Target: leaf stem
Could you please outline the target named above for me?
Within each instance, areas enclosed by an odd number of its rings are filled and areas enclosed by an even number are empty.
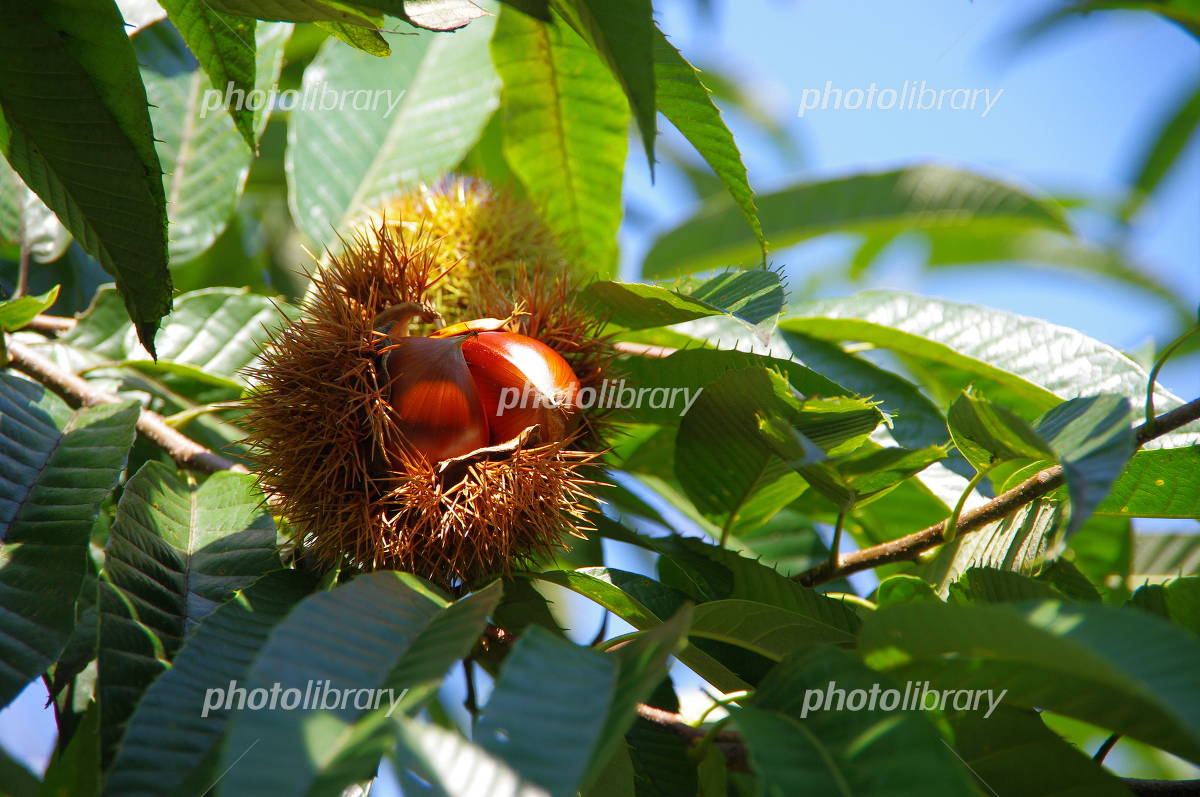
[[[1121,738],[1121,733],[1112,733],[1100,746],[1092,758],[1098,764],[1102,763],[1107,755]]]
[[[22,226],[21,237],[21,241],[19,255],[17,282],[12,297],[14,299],[24,296],[28,290],[30,258],[31,254],[31,249],[28,242],[25,238],[24,231],[24,221],[22,217],[21,226]]]
[[[725,717],[715,723],[703,733],[704,734],[695,745],[688,750],[688,755],[693,761],[698,762],[702,761],[707,755],[710,748],[725,725],[729,723],[730,717]]]
[[[832,539],[830,547],[830,554],[828,562],[828,567],[835,570],[838,566],[840,545],[846,517],[852,506],[851,502],[843,505],[838,514],[835,525]]]
[[[957,532],[957,525],[968,498],[979,484],[995,466],[995,462],[976,472],[969,481],[958,500],[951,515],[946,522],[945,529],[943,533],[943,543],[953,542]]]
[[[701,727],[711,712],[717,709],[725,706],[732,702],[744,699],[752,693],[748,690],[740,690],[735,692],[727,694],[723,697],[719,698],[712,698],[712,704],[705,709],[694,723],[695,727]]]
[[[1166,347],[1155,362],[1149,374],[1147,383],[1145,409],[1145,423],[1152,431],[1155,421],[1154,394],[1158,374],[1169,358],[1194,334],[1200,331],[1200,324],[1186,331],[1179,336]]]
[[[26,294],[28,289],[29,263],[31,252],[27,232],[27,225],[24,207],[17,214],[17,239],[19,243],[19,251],[18,272],[16,286],[10,298],[15,299],[20,298]]]

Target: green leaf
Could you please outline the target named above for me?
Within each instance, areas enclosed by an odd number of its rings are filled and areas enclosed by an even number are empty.
[[[206,3],[189,3],[184,0],[162,0],[162,4],[173,24],[206,73],[213,88],[219,92],[234,91],[249,92],[256,87],[256,63],[255,30],[256,23],[253,19],[219,13]],[[228,112],[249,148],[256,149],[261,129],[256,130],[254,111],[247,108],[227,107]],[[160,127],[156,121],[155,128],[158,132]]]
[[[1100,592],[1079,567],[1070,559],[1060,556],[1049,563],[1036,577],[1039,581],[1050,585],[1069,599],[1085,602],[1099,603],[1103,600]]]
[[[24,296],[16,299],[0,302],[0,331],[10,332],[23,328],[39,314],[43,312],[56,302],[59,294],[59,285],[39,296]]]
[[[862,396],[869,396],[880,402],[880,409],[893,416],[892,436],[902,445],[912,448],[922,448],[946,443],[948,439],[945,419],[935,404],[912,383],[858,356],[845,352],[834,344],[795,332],[783,331],[781,337],[795,357],[806,366]]]
[[[191,54],[168,25],[154,25],[133,38],[149,100],[157,142],[158,156],[167,172],[169,253],[172,266],[194,259],[212,245],[226,228],[243,191],[258,139],[265,130],[282,63],[283,48],[291,32],[290,24],[260,24],[255,38],[255,23],[245,18],[218,14],[205,5],[175,0],[186,12],[191,30],[206,28],[229,39],[221,44],[239,59],[249,60],[249,85],[239,78],[217,83],[211,72],[207,77]],[[201,65],[206,71],[210,65],[201,54]],[[229,99],[228,113],[221,111]]]
[[[808,650],[825,642],[849,646],[854,642],[853,634],[816,618],[756,601],[730,599],[706,602],[696,606],[688,636],[715,640],[745,648],[777,662],[792,653]]]
[[[53,759],[47,769],[38,793],[39,797],[93,797],[100,794],[102,773],[100,743],[100,703],[92,702],[66,748],[61,755]]]
[[[527,15],[545,22],[552,22],[552,16],[549,4],[549,0],[502,0],[503,3],[521,11]]]
[[[952,582],[973,567],[985,567],[1032,575],[1043,562],[1060,527],[1062,511],[1059,502],[1038,499],[1008,516],[970,534],[958,536],[950,543],[941,547],[935,559],[922,568],[921,576],[940,585],[940,591],[944,593]]]
[[[1117,778],[1045,726],[1038,713],[1001,705],[986,719],[981,712],[962,712],[949,717],[955,740],[954,748],[976,776],[994,793],[1028,795],[1032,797],[1057,797],[1061,795],[1095,795],[1099,797],[1128,797],[1130,790]]]
[[[796,401],[787,382],[780,376],[764,369],[733,371],[706,387],[681,422],[675,450],[676,474],[687,495],[706,518],[724,529],[732,528],[742,514],[752,509],[751,500],[763,493],[774,498],[767,517],[787,505],[803,491],[804,483],[788,466],[773,455],[767,443],[760,436],[756,413],[783,417],[790,421]]]
[[[56,215],[24,183],[19,176],[4,159],[0,157],[0,242],[7,242],[26,247],[34,260],[43,263],[57,260],[63,255],[71,241],[71,237]],[[0,118],[0,141],[3,141],[2,120]]]
[[[654,170],[654,145],[656,133],[656,69],[654,52],[656,33],[651,0],[553,0],[552,5],[561,17],[583,38],[608,66],[622,87],[639,129],[652,175]]]
[[[958,227],[969,225],[980,230],[1040,227],[1065,231],[1069,230],[1061,209],[1051,202],[974,173],[929,164],[891,172],[861,174],[843,178],[796,185],[778,192],[758,195],[758,213],[766,236],[776,250],[834,231],[875,235],[947,226]],[[745,224],[742,210],[731,203],[713,202],[686,221],[658,238],[643,261],[642,276],[658,278],[701,271],[733,264],[747,265],[762,257],[759,241]]]
[[[636,708],[666,676],[668,659],[681,641],[689,619],[686,608],[610,655],[579,647],[537,627],[526,630],[507,659],[475,733],[482,746],[555,795],[574,795],[579,784],[594,779],[623,742],[624,734],[636,717]]]
[[[1104,393],[1124,395],[1136,406],[1143,402],[1149,374],[1126,355],[1079,332],[1041,320],[977,306],[900,293],[866,292],[842,299],[819,300],[797,307],[795,316],[781,322],[781,328],[832,341],[866,341],[901,354],[962,370],[972,378],[991,379],[1009,389],[1017,400],[1024,401],[1036,414],[1047,411],[1065,399]],[[1150,443],[1151,447],[1178,447],[1200,441],[1200,435],[1183,430]],[[1156,405],[1162,412],[1183,402],[1163,389],[1156,390]],[[1004,405],[1013,408],[1014,403],[1004,400]]]
[[[147,350],[154,354],[154,333],[171,306],[171,281],[167,270],[166,203],[160,163],[153,147],[151,123],[135,57],[116,6],[109,0],[50,0],[35,4],[7,0],[0,9],[0,105],[8,133],[0,133],[0,148],[18,174],[57,215],[85,249],[116,279],[127,309]],[[55,70],[30,72],[30,63],[56,63]]]
[[[369,778],[389,744],[387,714],[409,688],[424,693],[435,669],[439,679],[453,659],[464,655],[481,632],[484,619],[500,598],[499,587],[473,595],[464,609],[454,610],[409,575],[376,571],[331,590],[306,597],[272,632],[244,679],[246,690],[294,690],[302,696],[308,686],[324,680],[328,689],[353,691],[361,705],[352,700],[332,708],[279,711],[240,711],[234,715],[223,751],[221,770],[232,767],[222,781],[222,791],[230,793],[269,793],[284,795],[335,792],[354,781]],[[366,689],[379,706],[362,706]],[[295,757],[295,750],[307,750],[306,756]],[[277,765],[282,759],[290,762],[283,770]],[[463,625],[471,632],[464,640]]]
[[[810,654],[789,656],[771,670],[747,706],[732,711],[733,720],[745,735],[750,759],[763,784],[762,793],[780,796],[802,794],[872,795],[897,794],[946,795],[976,795],[969,775],[921,712],[888,711],[868,705],[857,711],[842,711],[833,706],[817,711],[808,705],[807,696],[834,688],[845,691],[850,700],[855,690],[879,693],[897,689],[896,682],[868,669],[858,661],[833,649],[821,648]]]
[[[1026,45],[1044,35],[1061,27],[1063,23],[1074,22],[1076,18],[1096,11],[1115,10],[1140,10],[1159,14],[1183,28],[1194,38],[1200,39],[1200,11],[1192,0],[1077,0],[1068,4],[1051,6],[1049,11],[1033,20],[1014,34],[1015,44]]]
[[[678,423],[688,399],[695,400],[695,390],[720,380],[733,371],[755,368],[763,368],[782,373],[793,388],[804,396],[850,396],[852,392],[819,373],[792,360],[739,351],[695,348],[679,350],[665,358],[629,357],[621,362],[622,374],[633,387],[646,388],[688,389],[687,395],[681,394],[682,401],[660,408],[650,406],[651,402],[644,401],[634,410],[637,420],[657,424]]]
[[[1040,600],[1068,600],[1066,596],[1048,583],[1011,571],[981,567],[971,567],[951,586],[950,597],[959,603],[1011,603]]]
[[[890,490],[931,465],[946,458],[946,449],[941,446],[932,446],[915,450],[895,447],[875,448],[873,443],[868,443],[853,453],[842,457],[836,463],[837,471],[843,484],[854,490],[857,497],[856,505],[861,506],[866,499],[872,498]]]
[[[1133,583],[1139,583],[1148,578],[1156,577],[1160,579],[1200,573],[1200,534],[1174,533],[1172,534],[1136,534],[1133,541],[1134,559],[1131,565],[1129,580]]]
[[[369,5],[378,7],[379,3],[363,3],[353,4],[339,0],[206,0],[207,5],[220,12],[266,20],[294,22],[313,22],[326,21],[352,24],[366,27],[379,28],[382,24],[382,15],[375,10],[367,11]]]
[[[1045,459],[1053,457],[1048,445],[1038,435],[1033,426],[1015,413],[968,391],[959,396],[949,409],[947,416],[948,425],[955,445],[978,472],[984,470],[994,463],[1012,459]]]
[[[581,647],[534,626],[525,631],[506,660],[487,705],[483,710],[475,736],[481,746],[554,795],[575,795],[588,767],[592,754],[600,743],[605,717],[616,690],[619,669],[614,658],[588,648]]]
[[[26,684],[53,663],[65,645],[75,621],[75,604],[87,569],[89,534],[103,502],[116,485],[133,441],[139,410],[135,402],[73,410],[41,385],[0,372],[0,459],[6,477],[0,480],[0,604],[0,705],[6,705]]]
[[[171,666],[146,691],[132,717],[105,784],[105,795],[137,794],[166,796],[178,793],[186,780],[215,782],[219,774],[214,754],[230,716],[223,700],[217,706],[217,690],[224,690],[231,681],[243,682],[254,657],[275,625],[313,588],[312,580],[295,571],[283,570],[266,575],[209,614],[176,654]]]
[[[610,568],[584,568],[577,571],[549,571],[532,576],[564,587],[584,596],[610,611],[639,630],[649,630],[660,625],[663,617],[671,617],[683,604],[687,596],[652,579]],[[680,661],[723,692],[730,692],[748,688],[748,684],[715,659],[695,646],[689,646],[677,654]]]
[[[874,601],[879,607],[924,601],[941,601],[933,589],[925,580],[916,576],[905,574],[897,574],[882,580],[876,590]]]
[[[1191,760],[1200,759],[1200,685],[1194,677],[1194,662],[1200,654],[1200,641],[1183,630],[1141,612],[1098,605],[1046,603],[962,607],[924,603],[887,607],[871,614],[864,623],[859,643],[868,663],[897,679],[930,680],[935,687],[1008,689],[1002,700],[1013,705],[1039,708],[1070,716],[1127,735]]]
[[[1175,165],[1200,126],[1200,85],[1193,85],[1171,110],[1170,115],[1160,121],[1156,133],[1151,137],[1147,137],[1132,174],[1133,191],[1122,212],[1122,217],[1127,220],[1135,216],[1146,200],[1158,187],[1171,169]],[[1196,14],[1195,19],[1200,33],[1200,14]]]
[[[587,797],[605,797],[609,794],[643,795],[643,797],[670,797],[681,794],[698,795],[698,767],[691,755],[691,745],[672,730],[638,716],[625,737],[625,744],[619,746],[617,754],[612,757],[604,774],[593,781]],[[680,710],[680,704],[670,676],[662,680],[655,690],[644,702],[653,707],[676,713]]]
[[[1200,578],[1181,578],[1168,583],[1165,587],[1167,594],[1167,606],[1170,619],[1180,625],[1190,630],[1195,634],[1200,635]]]
[[[373,56],[380,57],[389,57],[392,51],[389,44],[378,31],[350,24],[331,22],[315,22],[314,25],[347,44]]]
[[[717,275],[691,290],[674,290],[663,286],[605,281],[592,282],[585,290],[583,296],[605,320],[632,330],[669,325],[713,315],[727,314],[754,326],[775,318],[781,310],[786,296],[778,273],[764,269],[754,269]]]
[[[166,319],[159,336],[160,359],[157,364],[143,359],[132,327],[123,313],[115,291],[106,287],[98,293],[89,309],[72,331],[57,341],[38,347],[51,353],[60,365],[72,371],[118,365],[161,376],[167,387],[176,386],[172,374],[201,379],[222,389],[205,400],[226,400],[237,398],[249,383],[244,370],[255,361],[270,332],[296,313],[293,308],[244,289],[211,288],[184,294],[177,298],[173,312]]]
[[[1163,584],[1147,584],[1139,588],[1130,599],[1129,605],[1149,611],[1182,627],[1200,637],[1200,578],[1191,577],[1173,579]]]
[[[162,463],[149,461],[129,480],[122,494],[105,552],[105,582],[101,588],[99,675],[105,748],[115,743],[145,688],[168,666],[189,630],[206,614],[268,570],[279,566],[274,525],[251,475],[228,472],[213,474],[201,486]]]
[[[1037,423],[1036,432],[1045,440],[1063,466],[1070,499],[1071,510],[1067,534],[1075,532],[1104,498],[1138,446],[1131,426],[1132,408],[1125,396],[1099,395],[1070,400],[1047,412]]]
[[[548,25],[504,7],[492,41],[492,55],[503,84],[501,111],[504,155],[546,222],[571,254],[580,257],[599,275],[612,274],[617,264],[616,234],[621,220],[621,189],[627,143],[628,106],[621,88],[603,62],[567,24]]]
[[[337,237],[383,198],[424,181],[433,180],[457,165],[472,147],[497,104],[498,81],[485,49],[495,21],[488,16],[449,36],[423,31],[407,36],[391,58],[382,59],[327,41],[305,73],[301,96],[312,98],[292,112],[285,163],[293,218],[309,240],[322,248],[339,246]]]
[[[667,678],[671,657],[686,645],[685,636],[692,617],[690,607],[684,606],[666,621],[612,652],[618,666],[615,687],[585,781],[593,782],[603,766],[624,744],[625,735],[636,721],[638,704],[649,699],[659,685]]]
[[[637,793],[634,783],[636,775],[631,757],[632,753],[630,744],[622,743],[587,789],[581,792],[581,797],[636,797]],[[683,741],[675,737],[679,743]]]
[[[1068,553],[1073,556],[1073,562],[1091,583],[1103,585],[1107,595],[1111,591],[1123,596],[1128,596],[1126,583],[1131,570],[1134,542],[1131,521],[1127,518],[1094,515],[1068,542]]]
[[[376,772],[381,755],[395,740],[395,729],[387,718],[416,713],[431,696],[435,695],[451,665],[469,654],[483,632],[489,615],[495,610],[502,591],[500,583],[496,583],[445,608],[423,629],[388,675],[382,688],[397,696],[355,720],[353,725],[330,738],[323,747],[321,769],[306,793],[337,793],[357,782],[368,779]]]
[[[696,538],[673,536],[648,539],[652,549],[661,553],[660,564],[665,559],[673,560],[684,571],[696,577],[705,576],[705,591],[686,590],[692,598],[700,602],[717,599],[734,598],[763,603],[803,615],[820,625],[854,635],[859,627],[859,619],[843,602],[827,597],[784,576],[760,561],[716,545],[710,545]]]
[[[676,444],[676,472],[682,485],[701,513],[723,528],[733,528],[749,509],[762,509],[751,502],[761,498],[770,501],[769,517],[796,497],[803,488],[788,462],[801,466],[820,452],[834,457],[859,448],[883,416],[867,401],[842,397],[801,400],[781,375],[764,369],[732,371],[706,387],[682,421]]]
[[[1186,448],[1137,451],[1115,482],[1106,498],[1096,507],[1095,514],[1134,517],[1200,518],[1200,480],[1193,478],[1200,469],[1200,447],[1193,446]]]
[[[701,73],[687,61],[660,30],[656,30],[654,45],[654,74],[658,109],[695,148],[722,181],[756,239],[765,259],[766,245],[753,194],[739,149],[701,77]]]
[[[37,797],[41,784],[41,780],[29,770],[24,763],[19,761],[7,750],[0,748],[0,779],[5,785],[10,797]]]
[[[550,792],[526,779],[501,757],[493,755],[480,746],[465,739],[457,731],[447,730],[415,720],[398,719],[399,741],[395,757],[402,776],[411,770],[421,777],[418,788],[429,790],[436,797],[489,797],[502,794],[508,797],[550,797]]]

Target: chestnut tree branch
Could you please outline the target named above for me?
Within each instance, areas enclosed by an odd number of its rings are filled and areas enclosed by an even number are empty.
[[[14,366],[44,385],[53,389],[78,406],[93,406],[117,403],[123,400],[117,396],[99,389],[84,379],[63,369],[25,344],[10,340],[7,349]],[[137,430],[171,456],[180,467],[207,472],[226,470],[248,472],[247,468],[210,450],[168,425],[159,413],[142,408],[136,425]]]
[[[844,576],[890,563],[914,559],[922,552],[943,542],[947,519],[934,525],[902,537],[855,551],[827,561],[793,577],[801,583],[810,586],[827,582]],[[1020,484],[980,506],[961,515],[956,525],[956,537],[976,531],[1005,517],[1061,486],[1065,482],[1062,466],[1056,465],[1040,471]],[[1200,399],[1196,399],[1161,415],[1135,429],[1136,443],[1140,446],[1200,418]]]

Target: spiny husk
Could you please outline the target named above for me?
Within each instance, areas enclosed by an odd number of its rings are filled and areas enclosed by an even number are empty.
[[[450,322],[467,319],[481,279],[495,280],[500,284],[511,284],[520,270],[530,268],[561,273],[571,268],[553,236],[529,203],[510,194],[493,190],[487,183],[470,177],[456,177],[443,180],[432,186],[422,185],[385,201],[370,214],[370,225],[376,229],[382,222],[393,236],[409,236],[421,231],[440,243],[435,257],[442,270],[454,266],[444,279],[429,289],[428,298]]]
[[[256,384],[245,423],[261,486],[295,532],[294,542],[325,567],[407,570],[449,587],[499,572],[558,545],[562,534],[584,528],[584,507],[592,505],[585,468],[597,454],[573,449],[571,440],[543,445],[528,439],[504,454],[461,463],[452,479],[418,455],[406,456],[377,356],[385,339],[373,326],[378,313],[399,303],[416,302],[432,308],[430,297],[446,273],[445,258],[429,230],[382,227],[360,231],[315,276],[300,319],[285,326],[266,346],[251,376]],[[594,328],[580,323],[577,339],[554,314],[537,308],[528,317],[559,331],[545,342],[566,356],[589,352],[581,337]],[[527,307],[536,308],[530,293]]]

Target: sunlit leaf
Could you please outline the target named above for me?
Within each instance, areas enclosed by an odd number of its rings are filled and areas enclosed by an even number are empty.
[[[726,125],[704,82],[708,78],[693,67],[660,31],[656,30],[654,45],[654,69],[658,109],[696,149],[727,189],[765,253],[766,243],[758,217],[753,194],[738,146]]]
[[[263,24],[256,27],[252,21],[231,33],[222,26],[245,23],[245,18],[220,15],[205,6],[177,0],[186,10],[188,29],[225,30],[222,47],[235,57],[240,72],[248,60],[248,73],[213,86],[215,77],[201,69],[211,66],[203,58],[200,65],[168,25],[154,25],[133,38],[149,100],[168,197],[169,253],[172,266],[194,259],[216,242],[234,212],[246,181],[257,142],[266,126],[282,62],[283,48],[292,30],[289,24]],[[228,113],[224,110],[226,101],[232,101]],[[241,85],[248,76],[253,82]]]
[[[920,603],[886,607],[871,614],[865,622],[859,641],[869,664],[897,679],[929,680],[935,688],[1008,690],[1003,699],[1009,704],[1057,712],[1136,738],[1194,761],[1200,756],[1200,685],[1194,677],[1194,660],[1200,653],[1200,641],[1184,630],[1139,611],[1096,605],[1043,602],[1028,604],[961,606]]]
[[[135,55],[115,4],[108,0],[48,0],[37,4],[8,3],[0,29],[0,104],[5,120],[0,127],[0,149],[18,174],[59,217],[83,247],[115,276],[140,339],[152,354],[158,322],[171,307],[171,281],[167,270],[166,199],[144,91],[138,73]],[[30,63],[56,63],[55,70],[30,71]]]
[[[616,265],[616,234],[622,214],[621,189],[627,143],[628,105],[621,88],[599,56],[566,24],[548,25],[504,7],[491,44],[496,68],[504,83],[501,110],[504,155],[553,232],[571,252],[583,258],[585,265],[601,276],[612,273]]]
[[[327,42],[305,72],[301,96],[308,99],[292,112],[286,157],[290,207],[297,225],[319,249],[341,247],[336,236],[387,196],[440,176],[457,165],[473,144],[497,104],[498,81],[485,48],[495,20],[485,16],[450,36],[424,30],[401,38],[390,58],[378,58],[334,41]]]
[[[777,249],[832,232],[886,233],[927,228],[975,226],[981,229],[1038,227],[1067,230],[1062,211],[1054,204],[1013,187],[973,173],[939,166],[919,166],[906,169],[802,184],[757,197],[758,211],[767,240]],[[735,265],[751,265],[762,257],[759,242],[745,222],[742,210],[732,203],[714,202],[680,225],[659,237],[642,263],[643,277],[664,277]]]

